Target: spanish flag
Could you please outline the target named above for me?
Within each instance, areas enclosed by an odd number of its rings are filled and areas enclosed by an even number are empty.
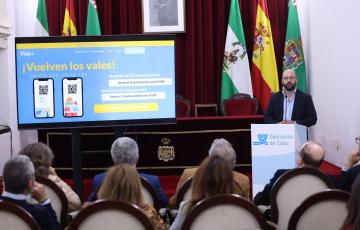
[[[262,110],[265,111],[272,92],[276,92],[279,91],[279,86],[278,75],[275,56],[274,48],[270,23],[266,0],[258,0],[256,23],[254,35],[254,43],[252,63],[252,79],[254,95],[259,100]]]
[[[76,22],[75,11],[74,0],[67,0],[66,3],[65,13],[63,27],[62,35],[65,36],[72,36],[77,35]]]

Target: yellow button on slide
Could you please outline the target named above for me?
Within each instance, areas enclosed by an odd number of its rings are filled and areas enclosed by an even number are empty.
[[[158,103],[154,102],[150,102],[152,103],[132,103],[112,104],[95,104],[94,107],[94,112],[97,113],[108,113],[127,112],[139,112],[154,111],[158,111]]]

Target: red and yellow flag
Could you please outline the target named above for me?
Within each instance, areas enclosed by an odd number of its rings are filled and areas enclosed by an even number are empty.
[[[65,13],[63,27],[62,35],[65,36],[72,36],[77,35],[76,22],[75,11],[74,0],[67,0],[66,3]]]
[[[275,56],[274,48],[270,23],[266,0],[259,0],[258,3],[257,9],[256,26],[254,34],[254,43],[252,63],[252,79],[254,96],[259,100],[262,109],[264,112],[271,96],[271,93],[279,91],[279,86],[278,75]]]

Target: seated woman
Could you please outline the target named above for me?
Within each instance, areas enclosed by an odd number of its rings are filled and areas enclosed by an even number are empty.
[[[342,230],[360,230],[360,180],[360,176],[357,176],[357,177],[352,187],[351,194],[350,198],[347,204],[348,213],[347,217],[346,217],[343,225]]]
[[[42,176],[48,178],[57,184],[64,192],[68,201],[69,212],[79,210],[81,206],[81,202],[78,196],[72,189],[72,188],[59,178],[56,173],[54,168],[51,167],[54,157],[52,150],[48,146],[43,143],[39,142],[40,143],[33,143],[26,146],[19,152],[19,155],[25,155],[29,157],[34,165],[35,169],[36,176]]]
[[[215,195],[224,194],[231,194],[235,192],[235,184],[232,171],[228,164],[222,157],[215,155],[211,155],[204,159],[195,174],[193,178],[192,187],[192,197],[190,200],[181,202],[177,215],[173,223],[170,228],[170,230],[174,230],[181,229],[183,223],[186,217],[196,203],[204,199]]]
[[[168,229],[168,227],[154,208],[149,204],[145,204],[142,199],[141,186],[140,178],[136,170],[133,166],[126,164],[122,164],[113,166],[109,169],[103,182],[98,192],[98,199],[117,200],[125,202],[139,206],[148,218],[155,228],[155,229],[162,230]]]

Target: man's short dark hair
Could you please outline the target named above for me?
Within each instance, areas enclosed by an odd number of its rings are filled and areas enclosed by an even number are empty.
[[[34,167],[31,161],[27,156],[21,155],[22,156],[17,156],[7,162],[4,167],[3,174],[3,179],[5,187],[5,191],[16,194],[20,194],[24,192],[27,187],[30,180],[34,180],[35,178],[35,172]]]

